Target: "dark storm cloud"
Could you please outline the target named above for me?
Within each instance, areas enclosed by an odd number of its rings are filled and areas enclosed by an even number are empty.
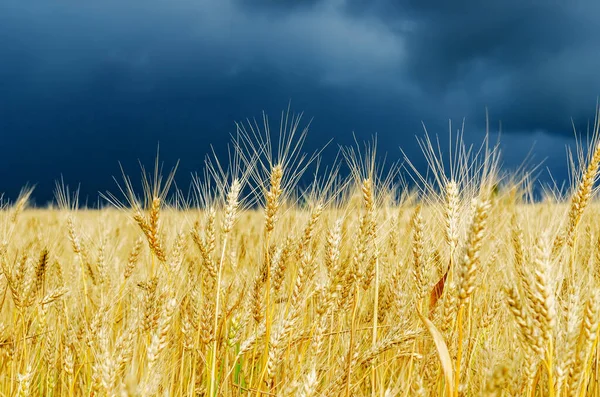
[[[600,28],[594,17],[600,9],[596,2],[576,1],[540,1],[536,0],[514,1],[485,0],[450,2],[439,1],[375,2],[354,11],[374,10],[391,26],[404,20],[411,28],[398,31],[406,39],[408,58],[407,63],[408,75],[417,80],[422,88],[431,95],[439,97],[447,103],[458,103],[469,108],[476,104],[484,104],[491,108],[494,115],[505,120],[505,125],[517,130],[545,129],[551,133],[570,134],[570,116],[579,119],[588,117],[600,88],[597,71],[600,64],[600,42],[599,38]]]
[[[467,116],[467,139],[479,139],[484,125],[484,108],[488,106],[493,120],[502,119],[505,145],[510,149],[512,140],[519,150],[511,150],[508,161],[517,162],[515,153],[526,152],[534,139],[541,154],[555,156],[557,142],[566,143],[571,133],[570,116],[583,126],[593,114],[595,100],[600,91],[599,29],[593,19],[600,7],[589,1],[461,1],[307,0],[289,1],[263,0],[156,0],[119,2],[111,0],[102,2],[4,2],[0,3],[0,165],[6,171],[1,190],[13,195],[25,181],[39,183],[38,198],[48,200],[52,180],[63,173],[68,182],[82,181],[82,191],[94,198],[96,191],[114,187],[110,176],[118,172],[117,160],[124,161],[131,171],[137,158],[149,163],[160,140],[162,157],[172,164],[180,156],[182,176],[199,169],[211,142],[221,152],[236,120],[260,115],[262,109],[275,118],[291,99],[293,108],[315,118],[309,144],[314,148],[335,137],[337,143],[351,143],[353,130],[362,139],[379,132],[379,142],[392,158],[399,156],[398,145],[411,151],[422,120],[432,133],[446,134],[448,117],[458,121]]]

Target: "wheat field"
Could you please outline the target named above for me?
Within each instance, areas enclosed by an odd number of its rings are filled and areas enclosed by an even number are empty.
[[[600,396],[598,336],[600,317],[600,207],[593,202],[600,158],[598,139],[576,147],[572,160],[573,185],[565,193],[548,188],[534,201],[532,173],[524,169],[503,173],[499,148],[486,142],[471,149],[458,134],[453,147],[440,150],[427,136],[419,141],[430,169],[419,172],[408,155],[399,167],[380,167],[374,143],[343,149],[339,160],[323,168],[318,154],[305,154],[302,148],[306,135],[298,117],[284,118],[276,138],[268,132],[268,124],[239,126],[229,158],[208,157],[205,171],[193,180],[193,195],[185,195],[173,187],[173,173],[163,174],[158,164],[148,173],[142,169],[142,187],[138,192],[125,172],[112,193],[103,194],[107,205],[96,210],[79,207],[76,193],[58,183],[54,208],[27,208],[32,189],[25,189],[15,202],[3,202],[0,217],[0,396],[423,396]],[[314,164],[320,165],[313,179],[299,189]],[[345,166],[350,170],[347,178],[337,171]]]

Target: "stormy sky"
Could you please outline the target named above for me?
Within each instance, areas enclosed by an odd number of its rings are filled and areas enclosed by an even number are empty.
[[[466,139],[477,143],[484,134],[486,106],[494,132],[501,120],[505,166],[520,164],[534,143],[535,161],[548,157],[545,163],[558,179],[566,177],[565,145],[574,143],[572,121],[582,132],[593,117],[600,86],[600,24],[596,22],[600,4],[592,0],[410,0],[185,0],[23,1],[2,0],[0,4],[0,191],[13,198],[25,183],[37,185],[35,196],[38,205],[51,200],[54,181],[62,175],[69,185],[81,184],[82,195],[95,202],[98,191],[116,190],[111,176],[120,174],[118,161],[135,177],[138,159],[151,166],[158,142],[166,167],[181,158],[177,181],[186,186],[191,172],[200,170],[211,143],[220,154],[235,129],[234,122],[266,113],[275,121],[290,102],[292,110],[304,112],[306,122],[313,118],[307,144],[309,151],[334,138],[324,162],[336,152],[337,145],[353,143],[353,131],[360,141],[377,134],[381,151],[391,159],[401,157],[400,146],[419,163],[414,137],[423,133],[423,122],[431,134],[447,135],[449,118],[458,126],[466,118]]]

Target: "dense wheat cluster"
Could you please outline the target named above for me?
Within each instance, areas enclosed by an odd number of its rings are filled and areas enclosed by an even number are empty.
[[[255,123],[240,125],[228,160],[209,157],[204,175],[195,178],[191,199],[174,189],[171,174],[163,179],[159,168],[144,177],[139,195],[127,176],[105,198],[110,205],[96,210],[78,208],[77,195],[59,183],[56,193],[58,208],[28,209],[29,189],[15,203],[4,203],[0,215],[0,395],[215,396],[413,396],[417,395],[564,396],[600,395],[598,343],[600,303],[600,209],[593,203],[600,153],[595,138],[573,158],[573,188],[563,196],[547,190],[544,200],[531,199],[531,180],[526,171],[502,175],[498,147],[467,148],[458,137],[452,149],[441,150],[427,138],[420,140],[429,169],[420,172],[407,157],[402,168],[379,168],[374,145],[343,149],[341,159],[322,173],[317,169],[313,183],[299,189],[310,167],[319,163],[318,155],[306,155],[301,151],[306,131],[299,128],[299,118],[284,116],[276,139]],[[349,167],[350,178],[338,177],[338,167]],[[398,183],[399,175],[410,175],[414,183]]]

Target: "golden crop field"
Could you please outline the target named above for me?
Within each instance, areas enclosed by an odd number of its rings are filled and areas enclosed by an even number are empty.
[[[427,137],[420,142],[431,169],[420,174],[408,159],[403,166],[415,181],[407,191],[394,172],[378,167],[374,147],[344,149],[339,164],[350,167],[350,178],[341,177],[335,165],[322,173],[302,193],[297,187],[304,171],[315,158],[302,152],[303,134],[295,120],[277,138],[242,128],[232,147],[231,159],[209,159],[206,173],[195,180],[192,200],[176,193],[169,175],[144,171],[142,191],[135,192],[127,176],[105,197],[111,205],[97,210],[78,208],[77,195],[58,183],[56,208],[27,208],[30,189],[13,203],[4,202],[0,216],[0,396],[431,396],[600,396],[598,342],[600,303],[600,206],[593,204],[600,154],[596,139],[573,156],[573,187],[564,195],[549,190],[540,201],[531,199],[532,181],[526,171],[503,175],[497,146],[485,144],[471,150],[458,138],[454,148],[439,151]]]

